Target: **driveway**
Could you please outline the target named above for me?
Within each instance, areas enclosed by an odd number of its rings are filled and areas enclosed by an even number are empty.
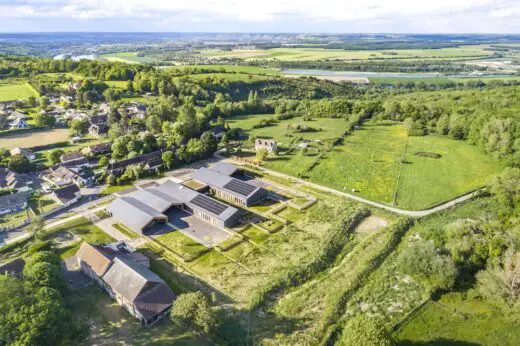
[[[169,224],[194,240],[206,246],[213,246],[231,237],[232,233],[203,221],[188,213],[176,208],[173,208],[165,214],[168,216]]]

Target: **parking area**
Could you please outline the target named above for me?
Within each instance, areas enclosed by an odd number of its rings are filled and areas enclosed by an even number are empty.
[[[232,236],[232,234],[222,229],[201,220],[177,208],[171,208],[166,214],[169,220],[169,223],[177,228],[184,234],[204,245],[211,246],[228,239]]]

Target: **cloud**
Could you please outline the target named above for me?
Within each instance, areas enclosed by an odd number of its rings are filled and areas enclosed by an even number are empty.
[[[91,31],[103,31],[113,27],[120,27],[122,31],[267,31],[294,31],[349,32],[353,31],[376,32],[449,32],[491,31],[520,32],[520,5],[517,0],[442,0],[428,1],[406,0],[323,0],[319,1],[295,0],[111,0],[0,0],[0,30],[9,31],[22,25],[29,31],[51,30],[64,31],[83,30],[92,24]]]

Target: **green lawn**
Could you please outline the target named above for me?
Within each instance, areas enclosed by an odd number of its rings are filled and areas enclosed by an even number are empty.
[[[0,227],[11,228],[21,225],[24,221],[26,219],[33,216],[33,213],[28,209],[15,213],[0,215]]]
[[[433,345],[517,345],[520,338],[520,330],[514,316],[505,314],[485,301],[468,298],[459,293],[451,293],[442,297],[438,303],[432,303],[418,314],[407,324],[394,334],[401,345],[414,345],[418,344]]]
[[[0,84],[0,101],[19,100],[17,99],[26,100],[31,96],[35,97],[39,97],[38,92],[31,86],[27,83],[20,81],[2,81]]]
[[[32,209],[38,214],[44,213],[52,210],[58,207],[60,205],[52,198],[51,194],[46,194],[48,195],[43,195],[39,198],[36,200],[30,202]]]
[[[271,139],[275,139],[279,144],[286,145],[290,143],[293,137],[300,136],[304,139],[311,140],[325,140],[339,137],[346,131],[346,122],[342,119],[316,118],[310,121],[304,121],[302,117],[297,117],[290,119],[280,121],[271,126],[254,129],[253,126],[257,124],[262,120],[267,119],[271,119],[275,116],[271,114],[261,114],[259,115],[248,115],[226,118],[226,122],[233,128],[237,127],[243,129],[246,133],[262,138]],[[296,133],[286,128],[292,124],[304,124],[317,130],[319,130],[315,132]]]
[[[108,243],[116,241],[110,236],[105,233],[98,227],[84,217],[80,217],[80,218],[73,220],[52,228],[47,230],[48,236],[52,237],[56,234],[62,232],[69,231],[80,237],[85,241],[98,244],[103,243]]]
[[[117,224],[117,223],[112,225],[115,229],[127,236],[131,239],[136,239],[140,237],[138,234],[121,224]]]
[[[434,204],[448,200],[477,188],[484,186],[492,175],[497,174],[503,169],[503,164],[480,151],[478,147],[469,145],[464,142],[437,136],[428,136],[424,137],[409,137],[402,173],[399,183],[397,199],[397,206],[406,209],[415,209],[428,208]],[[425,151],[443,155],[438,159],[414,155]]]
[[[158,242],[159,242],[164,246],[183,256],[188,257],[196,256],[199,253],[207,249],[206,247],[197,242],[185,235],[178,231],[171,231],[171,232],[161,235],[156,238]]]
[[[122,191],[133,188],[134,187],[133,184],[129,184],[125,185],[119,185],[109,186],[105,188],[105,189],[101,191],[100,195],[109,195]]]

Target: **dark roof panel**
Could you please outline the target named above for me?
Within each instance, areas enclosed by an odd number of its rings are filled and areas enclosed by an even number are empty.
[[[216,215],[219,215],[223,213],[228,207],[228,206],[224,204],[206,196],[201,194],[199,194],[189,202],[195,205]]]

